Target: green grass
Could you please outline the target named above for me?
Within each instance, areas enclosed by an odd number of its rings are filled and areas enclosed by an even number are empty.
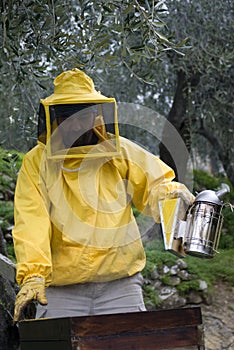
[[[208,285],[207,295],[212,294],[213,289],[215,284],[220,281],[227,282],[230,286],[234,286],[234,249],[225,250],[222,250],[211,259],[204,259],[190,256],[186,256],[184,259],[187,265],[187,272],[195,277],[194,279],[186,281],[181,281],[176,287],[180,296],[185,296],[190,291],[200,291],[200,280],[204,280]],[[146,248],[146,254],[147,260],[145,268],[142,273],[146,281],[151,279],[151,275],[155,268],[159,269],[166,265],[169,267],[173,266],[179,258],[171,253],[159,248],[160,245],[156,242],[154,242],[150,247]],[[145,284],[143,288],[144,299],[147,309],[154,308],[160,308],[160,304],[161,302],[157,294],[157,290],[155,290],[151,284]],[[159,280],[166,285],[170,284],[170,273],[163,275],[159,274]]]
[[[208,286],[212,286],[215,282],[219,281],[223,281],[227,282],[234,287],[234,249],[223,249],[212,258],[210,259],[204,259],[187,255],[184,259],[188,266],[187,271],[193,275],[197,275],[201,279],[207,282]],[[146,266],[143,272],[145,278],[150,278],[152,272],[155,266],[159,268],[163,266],[163,265],[172,266],[175,264],[178,257],[168,252],[161,250],[156,250],[154,244],[146,250],[146,254],[147,260]]]
[[[203,259],[192,257],[186,257],[186,261],[188,264],[188,269],[189,273],[199,275],[200,278],[205,280],[209,285],[211,285],[218,281],[224,281],[229,283],[234,287],[234,249],[224,249],[226,250],[221,250],[212,258],[208,260],[207,259]]]

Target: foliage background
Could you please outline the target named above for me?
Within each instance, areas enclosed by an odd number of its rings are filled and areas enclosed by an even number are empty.
[[[179,132],[193,158],[194,167],[203,167],[215,174],[223,171],[234,185],[234,145],[233,138],[234,124],[233,109],[234,93],[233,44],[234,10],[232,0],[196,0],[137,0],[115,1],[35,0],[1,0],[0,5],[1,14],[0,59],[1,78],[0,85],[1,101],[0,144],[8,148],[26,151],[35,144],[37,136],[37,116],[39,100],[53,91],[53,78],[64,70],[79,67],[92,76],[98,89],[108,96],[115,96],[117,101],[139,103],[155,110],[167,118]],[[168,141],[165,134],[159,151],[162,158],[176,170],[176,166],[164,146]]]

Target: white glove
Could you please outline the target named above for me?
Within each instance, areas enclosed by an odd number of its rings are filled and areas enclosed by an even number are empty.
[[[160,200],[177,198],[181,198],[188,206],[192,204],[194,202],[195,198],[195,197],[188,189],[184,184],[177,182],[168,182],[170,183],[166,183],[159,185],[159,192],[158,199]]]

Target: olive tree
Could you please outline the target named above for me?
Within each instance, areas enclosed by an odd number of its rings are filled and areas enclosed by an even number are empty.
[[[85,69],[88,74],[92,74],[98,84],[103,85],[102,79],[120,66],[140,82],[152,81],[153,74],[157,63],[168,50],[175,50],[179,47],[183,46],[183,42],[177,43],[169,39],[169,32],[165,24],[164,19],[167,15],[163,7],[164,1],[122,1],[118,0],[110,1],[97,0],[91,1],[58,0],[46,1],[16,0],[18,1],[1,1],[1,78],[0,89],[2,97],[1,112],[1,128],[0,141],[2,145],[17,147],[24,150],[29,148],[35,143],[36,135],[36,116],[39,99],[52,91],[52,82],[54,77],[64,70],[76,67]],[[151,69],[145,69],[148,64]],[[142,71],[143,63],[145,67]]]

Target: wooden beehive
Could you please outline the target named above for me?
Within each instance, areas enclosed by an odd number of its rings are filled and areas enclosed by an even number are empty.
[[[201,309],[198,307],[189,308],[141,312],[90,316],[50,319],[29,320],[20,322],[19,328],[21,343],[21,350],[49,350],[53,349],[60,350],[106,350],[110,349],[115,350],[157,350],[178,348],[205,349],[204,344]]]

